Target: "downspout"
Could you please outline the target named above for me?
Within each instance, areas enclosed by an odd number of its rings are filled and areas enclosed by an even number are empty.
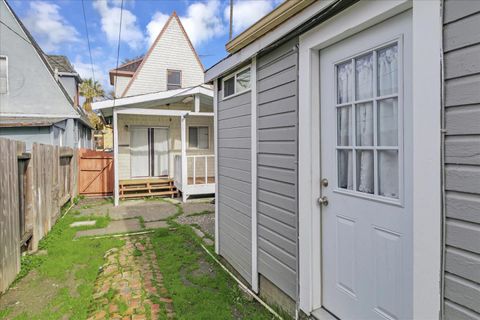
[[[444,57],[443,30],[444,10],[445,0],[441,0],[440,3],[441,25],[442,30],[441,35],[440,67],[441,75],[440,81],[441,91],[441,127],[442,125],[441,134],[441,171],[440,175],[441,179],[441,189],[442,227],[441,225],[442,231],[441,256],[440,293],[440,319],[444,319],[444,306],[445,284],[444,277],[445,279],[445,271],[446,239],[446,194],[445,187],[446,189],[445,180],[446,180],[445,173],[445,137],[447,132],[446,128],[445,111],[445,78]]]

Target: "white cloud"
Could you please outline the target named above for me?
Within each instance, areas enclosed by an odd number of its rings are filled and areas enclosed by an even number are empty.
[[[56,4],[50,2],[38,1],[34,1],[29,3],[29,9],[25,18],[24,17],[24,22],[29,30],[31,31],[44,51],[48,52],[55,51],[67,43],[75,43],[80,41],[78,31],[70,24],[66,20],[60,13],[60,7]]]
[[[181,16],[179,17],[193,45],[195,46],[205,42],[215,37],[223,35],[226,30],[221,15],[221,4],[219,0],[209,0],[207,1],[195,2],[189,5],[185,16]],[[163,27],[169,16],[170,15],[160,12],[156,12],[147,26],[147,31],[149,38],[150,45],[155,39]]]
[[[241,32],[256,22],[261,18],[271,11],[278,3],[278,1],[266,0],[238,0],[234,2],[233,15],[233,31],[236,35]],[[230,16],[230,8],[228,5],[224,10],[224,18],[228,23]]]
[[[170,16],[161,12],[156,12],[153,16],[150,22],[146,26],[148,38],[148,45],[150,46],[155,40],[167,21],[169,17]]]
[[[101,17],[101,27],[107,38],[110,44],[116,45],[118,42],[121,8],[118,6],[116,1],[110,2],[103,0],[95,0],[93,3],[93,7],[97,10]],[[143,44],[143,35],[137,23],[137,17],[129,10],[124,8],[123,11],[122,20],[121,41],[127,44],[131,48],[135,50],[141,48]]]

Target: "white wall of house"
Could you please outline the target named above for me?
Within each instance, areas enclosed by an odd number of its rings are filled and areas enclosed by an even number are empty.
[[[115,97],[121,97],[130,80],[133,77],[117,76],[113,78],[115,82],[114,89]]]
[[[182,82],[182,87],[190,87],[202,84],[204,81],[203,68],[197,59],[195,52],[190,45],[187,37],[182,28],[176,15],[172,15],[167,24],[167,26],[151,50],[150,54],[147,53],[143,63],[138,69],[136,74],[132,79],[133,81],[124,96],[129,96],[167,90],[167,69],[180,70],[182,74],[181,78]]]
[[[158,127],[165,127],[169,129],[169,174],[172,178],[174,174],[174,157],[181,154],[181,140],[180,117],[153,116],[137,115],[120,115],[118,117],[118,134],[119,156],[119,179],[131,179],[130,154],[130,128],[133,126]],[[199,116],[187,116],[187,155],[214,155],[213,125],[213,117]],[[209,149],[188,149],[188,126],[208,126],[209,130]],[[208,172],[213,172],[214,168],[214,164],[212,160],[209,164]]]

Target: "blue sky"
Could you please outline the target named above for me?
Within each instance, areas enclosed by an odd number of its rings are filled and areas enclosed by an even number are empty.
[[[150,44],[157,35],[172,12],[176,11],[205,67],[208,68],[227,55],[224,46],[228,39],[229,0],[124,0],[124,4],[119,61],[143,55],[148,49]],[[7,0],[43,49],[48,54],[62,54],[67,56],[83,78],[92,77],[92,67],[89,54],[82,4],[82,0]],[[116,65],[121,0],[84,0],[84,4],[92,54],[95,79],[101,82],[107,91],[112,89],[108,82],[108,71]],[[239,33],[275,7],[282,0],[234,0],[234,35]]]

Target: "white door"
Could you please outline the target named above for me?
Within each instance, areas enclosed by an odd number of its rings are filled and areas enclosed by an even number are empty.
[[[168,155],[169,151],[168,144],[168,129],[164,128],[154,128],[153,140],[154,140],[153,146],[154,148],[153,152],[154,158],[154,176],[168,176],[168,164],[169,166]]]
[[[410,74],[411,64],[411,13],[407,12],[320,51],[321,140],[321,162],[322,194],[324,201],[322,207],[322,306],[340,319],[401,319],[412,318],[412,239],[410,182],[412,173],[410,164],[411,150],[404,147],[412,137],[410,126],[404,125],[410,114],[411,78]]]
[[[149,177],[149,163],[149,153],[148,132],[148,128],[136,127],[130,127],[130,156],[131,160],[130,164],[131,168],[131,177]]]

